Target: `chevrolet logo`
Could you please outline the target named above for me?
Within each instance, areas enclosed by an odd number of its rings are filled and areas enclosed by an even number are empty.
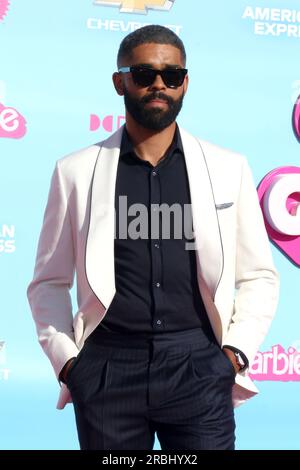
[[[94,4],[104,6],[114,6],[120,8],[120,12],[125,13],[132,13],[147,14],[147,9],[158,10],[166,10],[164,11],[170,10],[176,0],[124,0],[120,1],[114,0],[94,0]]]

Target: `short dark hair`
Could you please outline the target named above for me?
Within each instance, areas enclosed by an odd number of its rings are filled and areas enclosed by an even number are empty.
[[[180,38],[173,31],[166,27],[159,25],[148,25],[143,27],[142,27],[127,35],[122,41],[120,45],[117,57],[117,64],[119,68],[122,64],[123,59],[131,58],[131,56],[134,48],[140,45],[149,43],[164,44],[172,45],[173,46],[180,50],[182,59],[184,66],[186,63],[186,54],[184,45]]]

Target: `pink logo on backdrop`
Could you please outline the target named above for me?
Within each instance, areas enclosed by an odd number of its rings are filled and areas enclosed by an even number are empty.
[[[258,194],[264,217],[265,224],[269,237],[276,246],[297,265],[300,266],[300,210],[298,211],[300,203],[300,167],[287,166],[275,169],[268,173],[261,182],[258,188]]]
[[[108,115],[101,119],[98,115],[92,114],[90,116],[90,131],[95,131],[102,127],[105,131],[110,133],[118,129],[124,124],[125,120],[125,116],[119,115],[118,116]]]
[[[26,131],[26,120],[16,109],[11,107],[7,107],[0,103],[0,137],[17,139],[21,138],[25,135]]]
[[[299,96],[296,102],[294,107],[293,112],[292,122],[294,131],[296,137],[300,142],[300,96]]]
[[[269,236],[273,243],[294,263],[300,267],[300,167],[292,166],[283,166],[273,170],[266,175],[258,186],[258,194],[264,217],[265,225]],[[300,98],[299,96],[293,110],[292,122],[293,128],[296,138],[300,141]]]
[[[9,4],[9,0],[0,0],[0,21],[3,20],[5,15],[6,15],[8,8]]]
[[[300,352],[290,346],[286,352],[280,344],[272,346],[271,351],[257,353],[254,360],[251,365],[249,370],[249,374],[252,379],[262,381],[300,381]]]

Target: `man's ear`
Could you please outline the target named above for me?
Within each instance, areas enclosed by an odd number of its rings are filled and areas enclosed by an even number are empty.
[[[118,95],[122,96],[124,95],[124,91],[122,74],[117,72],[114,72],[112,76],[113,83],[116,91],[118,94]]]

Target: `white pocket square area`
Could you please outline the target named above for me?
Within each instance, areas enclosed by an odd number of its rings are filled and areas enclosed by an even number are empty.
[[[229,202],[225,203],[217,204],[215,206],[217,210],[225,209],[231,207],[233,204],[233,202]]]

